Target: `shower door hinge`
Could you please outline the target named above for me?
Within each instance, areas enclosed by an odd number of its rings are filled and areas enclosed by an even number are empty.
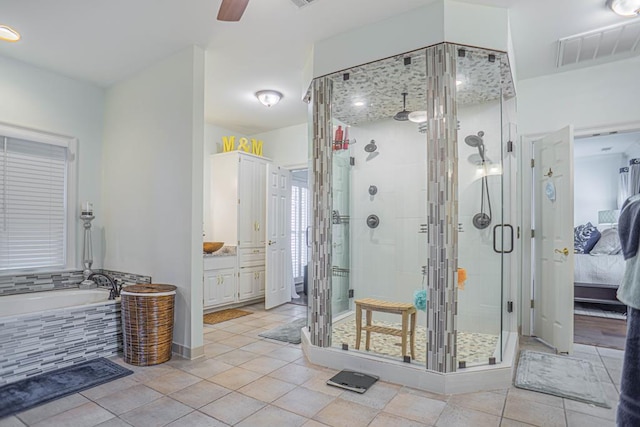
[[[531,231],[531,238],[534,238],[535,236],[535,231],[533,228]]]
[[[530,301],[530,308],[534,308],[534,301],[532,298]]]
[[[348,292],[348,297],[350,298],[354,298],[354,289],[349,289]]]
[[[508,313],[512,313],[513,311],[513,301],[508,301],[507,304],[507,311]]]
[[[531,159],[531,168],[534,168],[535,164],[535,160],[533,159]]]
[[[351,156],[350,159],[350,165],[353,166],[355,165],[355,157]]]
[[[507,140],[507,152],[509,152],[510,153],[514,151],[514,146],[513,141],[509,140],[508,142]]]

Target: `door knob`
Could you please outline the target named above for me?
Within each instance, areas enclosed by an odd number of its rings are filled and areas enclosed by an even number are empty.
[[[568,256],[569,252],[569,251],[566,247],[561,250],[559,249],[555,249],[554,252],[564,254],[562,255]]]
[[[268,244],[271,245],[276,244],[276,241],[273,241],[269,240]]]

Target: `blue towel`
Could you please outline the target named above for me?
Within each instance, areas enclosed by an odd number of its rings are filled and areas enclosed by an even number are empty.
[[[618,223],[618,231],[620,238],[622,248],[622,252],[625,260],[633,257],[637,253],[640,240],[640,193],[630,197],[623,203]]]
[[[620,390],[620,399],[617,411],[617,427],[636,427],[640,426],[640,319],[640,311],[633,308],[629,307],[627,321],[627,333]]]

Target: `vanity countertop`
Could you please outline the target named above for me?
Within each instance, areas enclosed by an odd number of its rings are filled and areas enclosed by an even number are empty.
[[[212,257],[232,256],[236,256],[237,254],[237,247],[235,246],[223,246],[223,247],[215,252],[209,254],[207,253],[203,253],[203,257],[207,258]]]

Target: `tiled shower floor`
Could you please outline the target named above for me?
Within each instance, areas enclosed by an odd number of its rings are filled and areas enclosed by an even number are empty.
[[[458,361],[465,361],[467,366],[489,364],[489,357],[494,357],[498,340],[498,335],[458,331],[457,340]],[[400,337],[376,333],[372,333],[370,351],[369,352],[398,359],[402,359]],[[333,326],[332,345],[341,349],[343,343],[347,343],[350,349],[355,349],[356,336],[355,329],[355,314],[340,320]],[[418,324],[416,328],[415,348],[416,362],[426,363],[426,328]],[[401,324],[378,321],[374,319],[372,324],[386,327],[401,328]],[[365,352],[365,334],[363,331],[361,341],[360,350]]]

